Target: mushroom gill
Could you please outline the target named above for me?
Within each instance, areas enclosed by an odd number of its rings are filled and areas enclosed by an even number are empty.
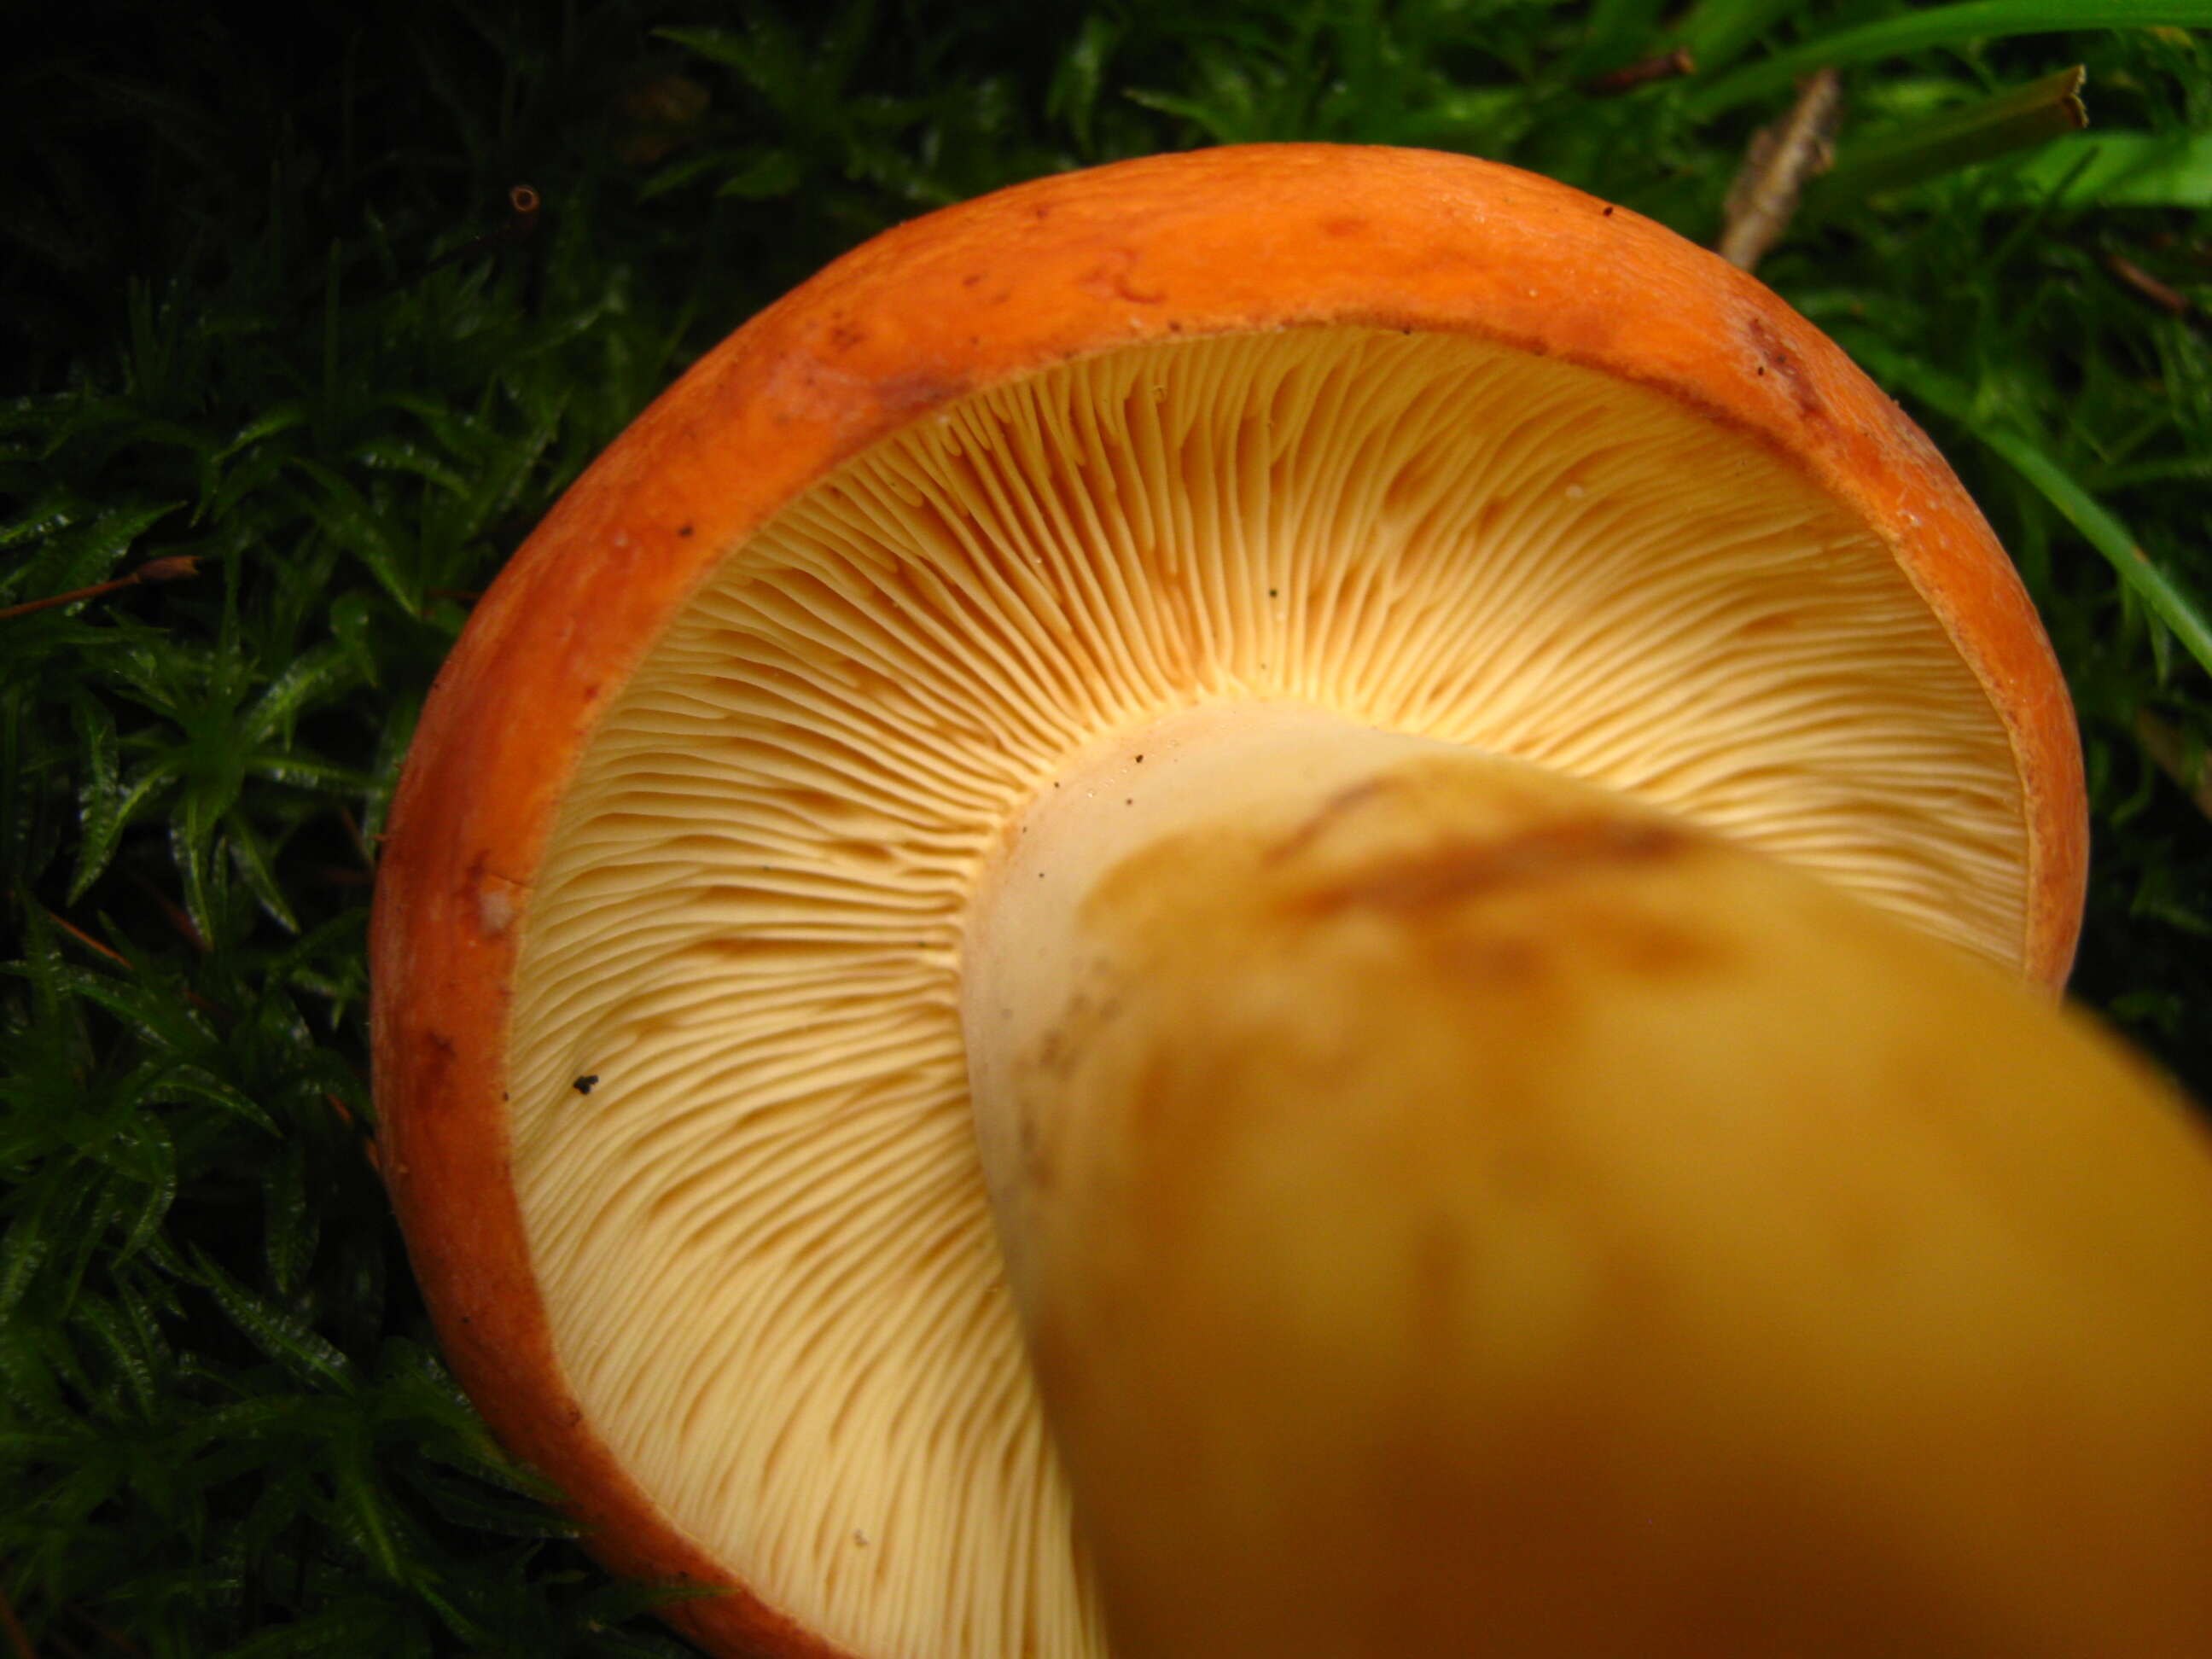
[[[1335,326],[1176,341],[1091,356],[981,392],[905,428],[830,474],[725,558],[608,710],[564,799],[524,924],[507,1051],[515,1183],[560,1361],[596,1431],[665,1513],[772,1604],[855,1654],[1075,1659],[1104,1645],[1005,1285],[969,1124],[957,974],[971,884],[1005,824],[1078,751],[1182,708],[1234,698],[1287,703],[1517,757],[1630,793],[1819,874],[1978,956],[2013,965],[2022,951],[2025,827],[2010,744],[1990,701],[1880,538],[1771,449],[1651,390],[1480,339]]]

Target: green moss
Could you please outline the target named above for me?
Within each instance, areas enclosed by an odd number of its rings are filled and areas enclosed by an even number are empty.
[[[385,801],[423,693],[481,588],[565,483],[679,368],[773,295],[882,225],[1018,178],[1122,155],[1231,139],[1316,137],[1456,148],[1547,171],[1707,239],[1748,134],[1787,102],[1790,67],[1845,57],[1845,157],[2083,62],[2093,133],[2140,140],[1949,165],[1891,142],[1868,189],[1817,196],[1761,275],[1854,347],[1954,455],[2043,605],[2083,714],[2099,853],[2077,988],[2197,1087],[2212,1091],[2212,826],[2142,745],[2148,714],[2186,770],[2212,739],[2204,641],[2212,360],[2199,313],[2171,315],[2129,271],[2212,301],[2201,156],[2212,139],[2212,48],[2174,26],[2042,35],[2063,6],[1917,8],[1875,0],[1798,7],[1704,0],[1668,35],[1656,3],[1442,0],[1101,0],[1081,14],[976,0],[735,9],[710,18],[671,3],[295,9],[282,35],[150,1],[58,13],[63,33],[1,69],[0,311],[22,393],[0,407],[0,607],[91,585],[182,555],[198,574],[0,621],[0,933],[17,941],[0,996],[0,1587],[41,1652],[207,1655],[672,1653],[640,1590],[607,1583],[479,1425],[438,1364],[367,1152],[362,923]],[[1702,73],[1597,97],[1589,79],[1686,40]],[[2132,6],[2160,25],[2212,23],[2212,5]]]

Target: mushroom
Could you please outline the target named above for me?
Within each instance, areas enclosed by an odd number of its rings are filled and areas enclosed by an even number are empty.
[[[1757,283],[1633,214],[1501,166],[1407,150],[1267,145],[1152,159],[1031,183],[891,230],[762,313],[683,378],[572,489],[483,601],[428,704],[396,802],[374,915],[375,1054],[386,1174],[451,1362],[495,1431],[558,1485],[616,1569],[714,1590],[669,1614],[716,1653],[928,1659],[1148,1656],[2212,1651],[2212,1157],[2163,1084],[2050,1000],[2070,960],[2086,863],[2082,781],[2063,683],[2003,553],[1926,439],[1829,343]]]

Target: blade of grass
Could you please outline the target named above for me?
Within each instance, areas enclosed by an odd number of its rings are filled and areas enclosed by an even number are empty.
[[[1911,184],[2079,131],[2087,123],[2080,93],[2087,71],[2077,64],[2059,73],[1844,148],[1826,175],[1808,191],[1804,209],[1809,214],[1885,190]]]
[[[2134,131],[2106,131],[2059,139],[2006,172],[1996,187],[2008,198],[2049,199],[2060,207],[2158,207],[2194,209],[2212,208],[2212,132],[2167,135]]]
[[[1656,0],[1595,0],[1582,28],[1582,43],[1568,58],[1560,73],[1567,82],[1579,82],[1626,65],[1656,44],[1662,5]]]
[[[2154,762],[2185,793],[2201,813],[2212,820],[2212,767],[2203,747],[2192,744],[2185,734],[2147,709],[2137,709],[2133,724],[2136,737]]]
[[[1698,0],[1674,33],[1708,74],[1736,58],[1793,7],[1793,0]]]
[[[1875,341],[1854,335],[1848,343],[1850,352],[1880,380],[1906,392],[1961,426],[2014,470],[2109,562],[2123,583],[2172,634],[2208,673],[2212,673],[2212,623],[2201,600],[2148,556],[2123,523],[2038,445],[2010,428],[1980,414],[1970,391],[1955,381]]]
[[[1712,81],[1692,94],[1688,101],[1692,116],[1705,118],[1786,90],[1796,77],[1822,65],[1839,66],[1933,48],[2025,33],[2159,26],[2212,27],[2212,0],[1960,0],[1822,35]],[[1712,60],[1692,41],[1702,59]]]

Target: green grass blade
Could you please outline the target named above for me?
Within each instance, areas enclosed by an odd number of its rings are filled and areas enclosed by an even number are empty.
[[[82,696],[72,703],[71,713],[78,736],[80,765],[78,799],[80,838],[77,861],[66,894],[73,905],[105,870],[120,836],[125,820],[125,796],[119,776],[117,732],[113,717],[105,704],[91,696]]]
[[[2114,131],[2084,134],[2058,140],[1993,177],[1993,188],[2002,200],[2049,201],[2060,208],[2135,207],[2202,210],[2212,207],[2212,131],[2176,135]]]
[[[1690,50],[1700,72],[1713,73],[1738,58],[1794,7],[1794,0],[1698,0],[1676,32],[1680,44]]]
[[[289,743],[290,729],[298,716],[309,707],[330,701],[350,687],[356,676],[356,665],[341,645],[334,644],[312,651],[295,660],[276,677],[239,723],[237,734],[241,744],[259,745],[282,732]]]
[[[1847,200],[1911,184],[2078,132],[2087,122],[2079,93],[2086,73],[2078,66],[1869,139],[1846,141],[1832,168],[1808,188],[1803,206],[1808,214]]]
[[[234,810],[224,814],[222,836],[240,877],[265,911],[288,933],[296,933],[301,930],[298,916],[284,896],[272,859],[247,813]]]
[[[349,1358],[294,1314],[273,1307],[222,1269],[209,1254],[195,1246],[191,1253],[195,1276],[234,1325],[264,1353],[297,1380],[341,1392],[351,1390],[356,1371]]]
[[[2204,604],[2177,578],[2151,558],[2124,524],[2040,447],[2010,427],[1981,415],[1968,388],[1886,346],[1855,336],[1849,343],[1853,354],[1878,377],[1955,422],[2008,464],[2108,561],[2123,583],[2175,637],[2208,674],[2212,674],[2212,629]]]
[[[1785,94],[1797,77],[1823,65],[1841,66],[1971,41],[2036,33],[2165,26],[2212,27],[2212,0],[1962,0],[1958,3],[1929,7],[1815,38],[1721,77],[1692,93],[1687,103],[1694,117],[1707,118],[1749,102]]]

